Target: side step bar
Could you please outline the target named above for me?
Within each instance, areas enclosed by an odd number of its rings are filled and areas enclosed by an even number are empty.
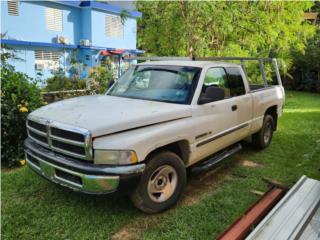
[[[237,144],[232,146],[226,149],[219,152],[212,156],[208,159],[196,165],[191,169],[192,173],[196,173],[208,170],[224,159],[241,150],[242,148],[241,144],[239,143]]]

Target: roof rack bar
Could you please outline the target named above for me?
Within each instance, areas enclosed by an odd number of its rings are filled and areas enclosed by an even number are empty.
[[[145,57],[141,57],[129,56],[131,57],[126,57],[126,59],[150,61],[167,60],[180,60],[193,61],[191,60],[200,61],[211,61],[215,60],[224,61],[273,61],[273,58],[268,58],[248,57],[186,57],[158,56]]]
[[[127,57],[126,59],[138,60],[147,61],[151,61],[168,60],[182,60],[189,61],[194,60],[190,57],[161,57],[156,56],[148,57],[137,57],[133,56],[131,57]]]
[[[250,57],[195,57],[194,60],[198,60],[202,61],[202,60],[206,61],[207,60],[216,60],[231,61],[235,60],[242,61],[272,61],[272,58],[266,58]]]

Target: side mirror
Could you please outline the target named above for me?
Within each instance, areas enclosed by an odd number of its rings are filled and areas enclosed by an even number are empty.
[[[109,82],[107,86],[107,89],[110,89],[111,87],[115,82],[116,81],[113,80],[109,81]]]
[[[223,89],[215,86],[209,86],[208,88],[207,86],[205,93],[201,96],[199,97],[198,104],[203,104],[220,100],[224,99],[224,96],[225,94]]]

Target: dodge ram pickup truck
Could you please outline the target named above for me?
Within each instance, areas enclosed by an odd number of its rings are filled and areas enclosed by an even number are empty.
[[[29,114],[26,125],[29,137],[25,140],[25,151],[27,163],[32,170],[53,182],[75,190],[90,194],[129,193],[135,206],[147,213],[156,213],[169,208],[177,202],[185,186],[189,169],[204,170],[240,149],[240,141],[251,136],[253,145],[259,148],[266,148],[271,142],[273,133],[277,127],[277,119],[282,114],[285,98],[276,59],[243,59],[232,58],[225,61],[197,60],[174,60],[146,61],[133,66],[109,88],[106,94],[77,97],[49,104]],[[228,60],[259,60],[263,80],[262,84],[250,83],[245,67],[240,64],[228,63]],[[271,82],[263,68],[263,62],[270,60],[275,68],[276,78]]]

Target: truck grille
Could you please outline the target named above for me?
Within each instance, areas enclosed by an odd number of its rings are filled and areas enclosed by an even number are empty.
[[[52,121],[49,121],[41,119],[35,119],[31,118],[27,120],[27,126],[28,136],[37,143],[50,149],[53,151],[77,158],[87,160],[92,160],[91,138],[88,130],[74,127]]]

